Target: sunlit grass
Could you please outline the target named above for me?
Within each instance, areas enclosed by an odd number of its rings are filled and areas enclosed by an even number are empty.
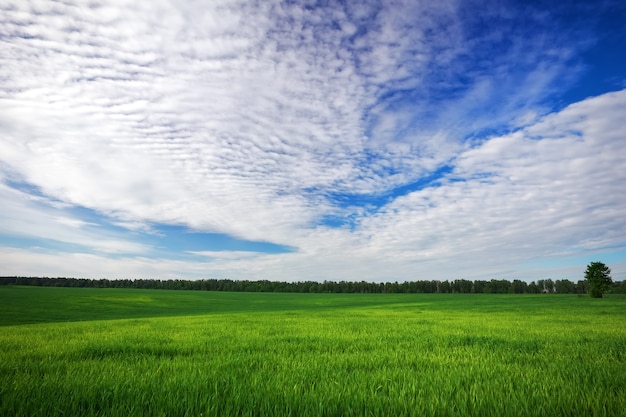
[[[190,304],[190,315],[173,316],[13,325],[0,327],[0,415],[31,416],[147,416],[223,416],[230,415],[253,416],[284,415],[343,416],[388,415],[473,416],[622,415],[626,407],[626,298],[596,300],[577,296],[417,295],[293,295],[269,294],[271,301],[258,294],[193,293],[210,304],[223,295],[232,302],[220,309],[212,305],[203,314],[200,302]],[[152,296],[165,312],[180,303],[175,292],[162,299],[159,291],[107,292],[103,294],[133,297],[135,305]],[[77,297],[98,295],[98,290],[90,293],[63,292]]]

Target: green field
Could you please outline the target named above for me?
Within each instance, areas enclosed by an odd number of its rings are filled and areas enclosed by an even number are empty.
[[[626,298],[617,295],[598,300],[576,295],[340,294],[233,293],[120,289],[0,287],[0,416],[494,416],[624,416],[626,408]]]

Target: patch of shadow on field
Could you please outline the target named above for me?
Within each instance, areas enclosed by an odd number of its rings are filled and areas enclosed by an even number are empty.
[[[245,293],[124,289],[70,288],[41,287],[0,288],[0,326],[68,322],[186,316],[241,313],[248,314],[280,313],[297,315],[314,310],[318,312],[327,311],[331,314],[336,314],[337,309],[374,308],[389,308],[396,304],[406,304],[406,297],[382,297],[380,295],[340,294]]]

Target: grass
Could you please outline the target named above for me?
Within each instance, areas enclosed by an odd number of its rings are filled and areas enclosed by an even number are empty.
[[[479,416],[620,416],[626,408],[626,298],[616,296],[598,300],[587,297],[547,295],[274,294],[227,293],[145,290],[0,287],[0,415],[25,416],[303,416]]]

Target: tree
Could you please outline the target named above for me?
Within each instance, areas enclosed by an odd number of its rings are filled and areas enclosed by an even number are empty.
[[[555,283],[555,289],[557,293],[574,293],[575,291],[575,284],[572,282],[566,279],[562,280],[556,280]]]
[[[612,284],[612,280],[610,275],[611,271],[610,268],[601,262],[591,262],[587,267],[585,274],[585,279],[589,286],[589,294],[595,298],[601,298],[605,292],[611,288]]]
[[[512,282],[512,287],[513,293],[520,294],[525,293],[528,289],[528,285],[526,282],[516,279]]]
[[[528,286],[528,289],[529,293],[534,294],[536,294],[540,292],[540,290],[538,286],[535,282],[536,281],[532,281]]]

